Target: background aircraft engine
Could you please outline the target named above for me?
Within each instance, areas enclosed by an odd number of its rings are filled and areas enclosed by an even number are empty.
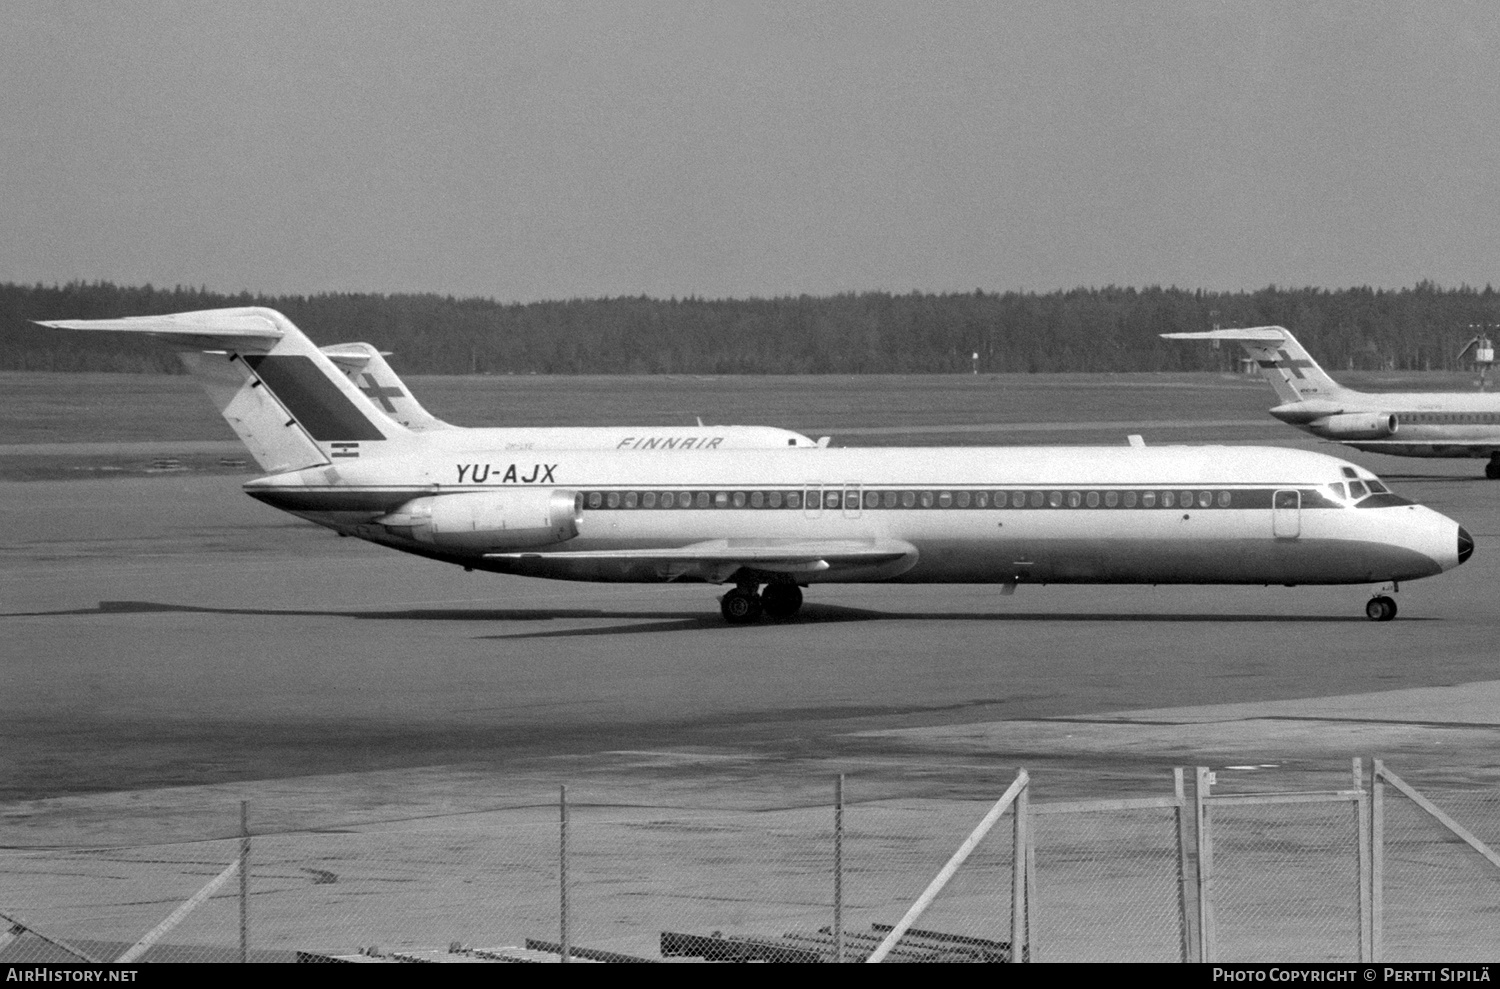
[[[422,543],[453,550],[491,551],[542,546],[564,542],[577,536],[579,515],[574,492],[538,488],[507,491],[444,494],[414,499],[392,513],[375,521]]]
[[[1320,428],[1330,437],[1342,439],[1382,439],[1396,434],[1399,427],[1398,417],[1394,414],[1376,413],[1350,413],[1330,416],[1314,423],[1314,428]]]

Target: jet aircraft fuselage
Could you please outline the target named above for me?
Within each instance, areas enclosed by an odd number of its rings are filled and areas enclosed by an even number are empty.
[[[175,346],[267,474],[244,485],[252,497],[346,535],[477,570],[568,580],[731,583],[720,608],[732,623],[796,613],[805,587],[828,582],[960,582],[999,584],[1005,594],[1024,584],[1071,583],[1232,584],[1376,584],[1428,577],[1461,564],[1474,548],[1469,534],[1450,518],[1399,497],[1363,468],[1323,454],[1268,448],[1210,447],[1057,447],[824,449],[796,433],[748,433],[751,445],[732,450],[706,427],[665,437],[574,429],[553,447],[503,444],[489,431],[454,429],[413,404],[388,416],[370,391],[395,387],[361,380],[373,364],[364,345],[341,345],[331,358],[273,310],[248,308],[151,317],[50,322],[59,328],[142,333]],[[1394,617],[1393,599],[1380,594],[1365,607],[1372,620]]]

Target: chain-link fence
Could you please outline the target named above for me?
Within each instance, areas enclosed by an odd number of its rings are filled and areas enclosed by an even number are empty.
[[[1378,876],[1379,959],[1406,962],[1439,961],[1493,961],[1500,956],[1500,925],[1495,922],[1500,905],[1500,867],[1492,850],[1487,856],[1451,830],[1431,812],[1401,792],[1386,788],[1379,802]],[[1488,849],[1500,848],[1500,793],[1437,783],[1422,786],[1418,795]]]
[[[1187,808],[1119,806],[1119,800],[1053,807],[1043,804],[1032,805],[1036,818],[1031,829],[1036,859],[1030,943],[1034,960],[1176,962],[1187,956],[1181,815]]]
[[[17,849],[0,852],[0,961],[139,958],[144,961],[378,960],[557,960],[564,944],[574,959],[866,960],[891,938],[889,960],[1179,961],[1495,960],[1500,944],[1493,920],[1500,867],[1473,844],[1500,838],[1500,794],[1430,787],[1425,798],[1471,829],[1468,842],[1379,773],[1371,785],[1315,794],[1222,793],[1201,770],[1190,798],[1182,776],[1156,796],[1066,803],[1031,802],[1024,772],[1002,801],[887,799],[749,812],[709,812],[546,806],[321,830],[254,834],[241,883],[241,838],[116,847]]]
[[[1211,960],[1226,962],[1276,961],[1291,962],[1360,961],[1361,906],[1358,821],[1350,799],[1300,803],[1265,803],[1239,802],[1214,807],[1211,820],[1212,851],[1211,900]]]

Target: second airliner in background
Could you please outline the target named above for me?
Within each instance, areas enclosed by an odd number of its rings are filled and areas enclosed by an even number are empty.
[[[1277,325],[1259,327],[1162,334],[1164,338],[1237,342],[1257,364],[1283,403],[1268,410],[1272,416],[1320,437],[1333,440],[1362,451],[1399,456],[1431,458],[1490,458],[1485,470],[1486,477],[1500,480],[1500,394],[1485,392],[1364,392],[1341,386],[1328,375],[1286,329]]]

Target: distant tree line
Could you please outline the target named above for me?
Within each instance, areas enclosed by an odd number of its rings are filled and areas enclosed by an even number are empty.
[[[1443,288],[1425,281],[1401,290],[1288,288],[1229,293],[1171,288],[1095,288],[1039,293],[888,294],[883,292],[738,300],[611,298],[517,304],[434,295],[325,294],[309,296],[226,295],[202,289],[74,283],[61,286],[0,284],[0,370],[176,372],[175,359],[147,344],[108,334],[65,334],[30,326],[30,320],[141,315],[230,306],[263,305],[281,310],[320,344],[363,340],[395,353],[402,372],[439,374],[502,373],[756,374],[963,373],[976,364],[983,372],[1206,370],[1229,366],[1238,351],[1170,343],[1157,334],[1222,326],[1285,325],[1330,369],[1437,369],[1458,367],[1455,355],[1475,324],[1500,323],[1500,296],[1491,288]]]

